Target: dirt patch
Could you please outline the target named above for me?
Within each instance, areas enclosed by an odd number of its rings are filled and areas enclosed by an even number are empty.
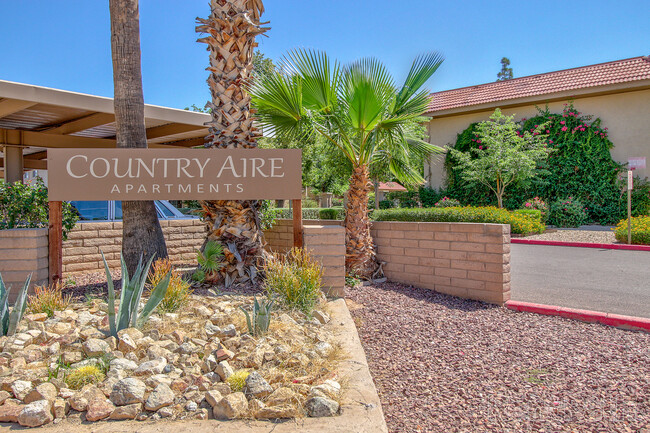
[[[382,403],[389,430],[394,432],[645,432],[650,428],[650,334],[627,331],[595,324],[588,324],[567,319],[511,311],[479,302],[466,300],[400,284],[387,283],[348,290],[349,299],[366,307],[352,311]]]

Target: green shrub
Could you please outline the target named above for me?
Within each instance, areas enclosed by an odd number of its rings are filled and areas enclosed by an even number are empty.
[[[505,209],[501,209],[494,207],[451,207],[447,208],[424,208],[379,210],[374,212],[372,216],[374,221],[401,221],[424,222],[463,222],[486,223],[509,224],[511,227],[511,233],[522,234],[535,233],[539,233],[543,232],[545,228],[543,224],[537,221],[531,220],[528,216],[518,215]]]
[[[307,220],[328,219],[344,219],[344,208],[302,208],[302,215],[303,219]],[[284,209],[273,208],[275,209],[270,209],[269,213],[272,214],[273,219],[292,219],[293,215],[292,213],[292,209],[282,208]],[[337,211],[337,214],[336,218],[321,218],[321,211],[326,209],[333,209]]]
[[[331,220],[342,219],[341,217],[342,209],[332,208],[321,208],[323,209],[319,209],[319,218],[322,219],[327,220]]]
[[[308,315],[311,314],[321,295],[322,266],[313,259],[310,254],[302,249],[293,248],[284,255],[275,254],[268,259],[264,269],[266,276],[264,287],[270,296],[278,296],[282,304],[289,308],[297,309]]]
[[[41,179],[37,178],[34,185],[23,184],[23,182],[7,183],[0,179],[0,230],[19,228],[31,228],[48,227],[49,209],[47,188]],[[67,240],[67,234],[75,225],[78,219],[78,214],[69,202],[63,202],[63,238]]]
[[[522,209],[529,210],[539,210],[541,214],[541,219],[543,223],[546,223],[548,218],[548,210],[549,210],[548,206],[542,199],[538,197],[534,197],[533,199],[526,200],[522,205]]]
[[[230,376],[226,379],[226,383],[231,387],[232,392],[238,392],[242,391],[245,385],[247,377],[251,374],[248,370],[237,370]]]
[[[578,227],[588,222],[588,216],[587,211],[581,201],[578,200],[571,197],[563,199],[559,199],[551,204],[549,212],[549,223],[558,227]]]
[[[394,207],[394,202],[391,200],[381,200],[379,203],[379,209],[389,209]]]
[[[525,217],[530,219],[541,224],[543,222],[542,219],[542,214],[540,210],[530,209],[519,209],[512,212],[516,215]]]
[[[203,271],[203,274],[198,273],[204,277],[200,281],[206,280],[211,281],[219,280],[219,271],[223,265],[223,259],[224,255],[223,250],[223,246],[219,243],[213,240],[209,240],[204,246],[203,251],[197,250],[197,258],[198,266],[197,270]]]
[[[636,217],[632,217],[631,222],[632,227],[631,234],[631,240],[633,244],[641,244],[650,245],[650,216],[640,216]],[[628,223],[627,219],[622,219],[617,225],[615,229],[615,237],[620,242],[627,243],[628,239]]]
[[[433,189],[429,187],[421,186],[418,192],[419,200],[423,208],[424,207],[432,207],[445,196],[446,191],[442,189]]]
[[[460,201],[445,196],[440,200],[434,204],[434,207],[460,207],[461,205]]]
[[[386,198],[392,201],[396,200],[400,208],[411,208],[419,206],[419,200],[418,191],[392,191],[387,194]]]
[[[303,198],[302,203],[303,208],[317,208],[320,206],[319,205],[318,201],[311,199],[304,199]]]

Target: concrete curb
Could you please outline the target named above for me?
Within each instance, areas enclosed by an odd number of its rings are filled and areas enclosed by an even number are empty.
[[[505,307],[515,311],[536,313],[539,314],[557,316],[592,323],[597,323],[629,330],[637,330],[650,332],[650,318],[645,318],[621,315],[610,313],[548,305],[510,300],[505,303]]]
[[[516,238],[512,238],[510,243],[517,244],[542,245],[555,246],[575,247],[620,250],[643,251],[650,251],[650,246],[646,245],[611,244],[597,243],[572,242],[537,240],[532,240]]]
[[[92,423],[66,422],[44,426],[48,433],[118,433],[127,432],[150,433],[208,433],[225,431],[232,433],[388,433],[381,405],[355,325],[344,300],[340,298],[328,303],[328,309],[332,320],[325,326],[332,331],[349,357],[341,362],[338,370],[340,379],[343,379],[344,391],[341,400],[341,416],[314,418],[303,418],[276,422],[252,420],[240,420],[224,421],[214,420],[142,421],[101,421]],[[9,432],[23,428],[16,424],[0,423],[0,433]]]

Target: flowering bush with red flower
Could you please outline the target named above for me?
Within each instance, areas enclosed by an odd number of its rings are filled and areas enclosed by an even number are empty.
[[[552,113],[548,108],[539,110],[539,114],[529,119],[522,119],[517,135],[521,136],[524,132],[532,134],[536,127],[545,123],[546,145],[554,150],[547,159],[540,162],[537,167],[537,174],[530,182],[513,185],[504,199],[504,207],[517,210],[528,197],[538,196],[548,203],[570,196],[580,200],[587,207],[588,220],[604,224],[615,224],[626,215],[626,202],[623,179],[625,167],[613,160],[610,151],[614,144],[609,139],[609,132],[600,119],[580,113],[571,103],[566,103],[561,113]],[[465,182],[456,168],[457,164],[448,153],[445,163],[447,171],[447,189],[444,194],[469,205],[490,205],[496,203],[489,190]],[[650,213],[650,184],[637,177],[633,194],[633,215],[643,215]],[[476,123],[458,135],[454,149],[466,152],[470,149],[478,149]]]
[[[588,222],[588,217],[587,210],[580,200],[575,199],[572,197],[567,197],[569,198],[559,199],[551,204],[548,221],[549,223],[558,227],[578,227]]]
[[[37,178],[35,185],[28,185],[20,182],[8,183],[0,180],[0,230],[19,228],[31,228],[48,227],[48,201],[47,188],[41,179]],[[69,203],[63,202],[63,235],[66,240],[68,231],[72,229],[78,219],[78,214]]]
[[[445,196],[440,200],[433,205],[436,207],[457,207],[461,206],[461,205],[460,201]]]
[[[548,218],[548,206],[545,201],[538,197],[533,198],[525,201],[522,206],[522,209],[527,210],[539,210],[541,214],[541,218],[542,222],[546,222]]]

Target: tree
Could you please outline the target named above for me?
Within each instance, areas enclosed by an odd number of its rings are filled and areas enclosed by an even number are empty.
[[[384,66],[375,59],[363,59],[343,68],[322,52],[297,50],[290,53],[282,62],[280,69],[286,73],[277,72],[256,78],[250,90],[253,106],[257,111],[257,120],[277,137],[299,137],[305,134],[315,134],[322,137],[348,160],[352,167],[347,194],[345,226],[346,232],[346,271],[369,280],[380,272],[370,231],[367,203],[372,184],[370,180],[370,165],[382,151],[388,159],[388,166],[393,174],[405,184],[416,184],[423,181],[422,175],[406,163],[412,154],[428,155],[442,149],[409,135],[404,125],[423,115],[429,105],[429,93],[421,88],[442,63],[442,57],[435,53],[422,56],[415,60],[403,85],[398,88]]]
[[[209,130],[206,147],[218,149],[245,148],[257,148],[257,139],[262,135],[253,123],[250,107],[250,98],[243,88],[253,67],[253,50],[256,45],[255,37],[268,29],[261,27],[260,17],[264,10],[262,0],[211,0],[211,13],[207,19],[197,18],[196,32],[208,34],[197,41],[206,43],[210,61],[208,83],[213,100],[206,105],[212,116],[212,121],[208,122]],[[254,279],[264,253],[263,236],[260,225],[259,212],[263,201],[257,200],[235,201],[229,200],[201,201],[204,217],[208,226],[207,239],[219,242],[224,248],[224,264],[219,275],[227,286],[233,283]]]
[[[529,180],[537,175],[536,170],[538,163],[545,159],[550,151],[546,144],[546,135],[541,133],[546,129],[546,124],[537,125],[532,131],[526,130],[519,132],[518,126],[514,121],[514,116],[504,116],[498,107],[488,121],[479,122],[476,129],[476,142],[479,146],[466,152],[450,149],[453,157],[459,162],[455,169],[460,170],[462,179],[471,184],[481,184],[488,187],[496,195],[499,209],[503,207],[503,198],[506,188],[511,185]]]
[[[138,0],[109,0],[111,27],[111,46],[114,82],[114,101],[116,140],[118,148],[147,148],[144,114],[144,103],[142,87]],[[149,257],[162,258],[168,257],[165,241],[153,201],[122,201],[123,225],[122,250],[129,273],[133,273],[140,259]]]
[[[508,80],[513,78],[513,69],[509,67],[507,67],[511,64],[509,59],[505,57],[504,56],[501,60],[502,69],[501,70],[497,75],[497,81],[503,81]]]

